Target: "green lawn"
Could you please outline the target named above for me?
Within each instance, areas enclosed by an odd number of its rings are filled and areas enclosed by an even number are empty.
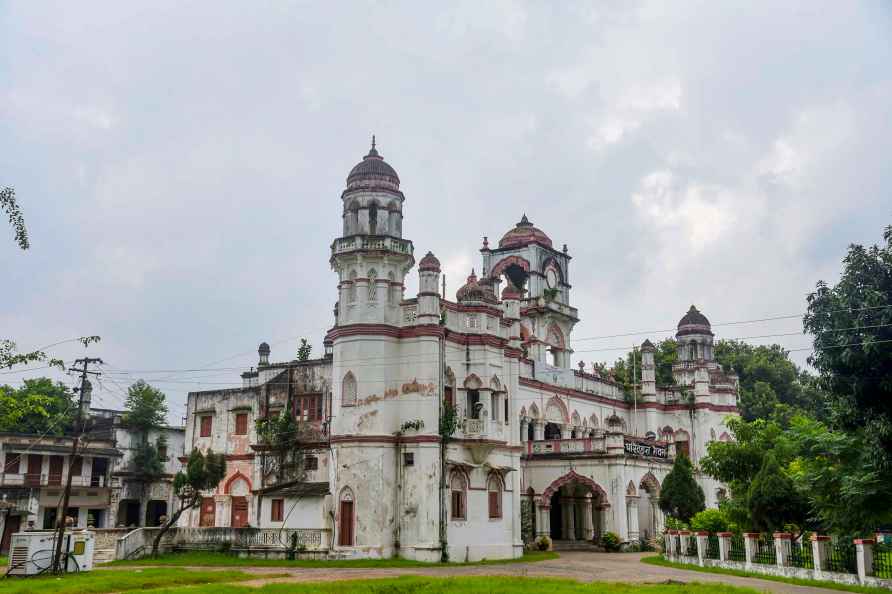
[[[150,569],[112,570],[99,570],[62,576],[12,577],[0,579],[0,594],[96,594],[193,585],[228,583],[252,579],[258,577],[244,572],[219,570],[211,571],[191,571],[179,568],[152,568]],[[220,585],[216,585],[205,591],[216,592]]]
[[[374,594],[603,594],[757,594],[757,590],[713,584],[633,584],[583,583],[562,579],[491,577],[436,578],[405,576],[393,579],[356,580],[331,582],[273,584],[257,589],[234,585],[217,585],[153,590],[152,594]]]
[[[759,573],[726,568],[704,567],[682,563],[675,563],[658,555],[643,558],[642,562],[654,565],[707,573],[730,575],[741,577],[750,577],[793,584],[797,585],[823,588],[853,592],[859,592],[867,594],[890,594],[887,589],[862,586],[838,584],[833,582],[766,575]]]
[[[315,568],[319,567],[342,568],[383,568],[406,567],[430,567],[438,565],[430,563],[399,558],[383,559],[327,560],[289,560],[242,558],[227,553],[198,551],[185,552],[162,555],[157,558],[147,558],[124,561],[115,561],[105,565],[120,566],[182,566],[205,567],[270,567]],[[449,565],[483,565],[541,561],[558,558],[558,554],[552,551],[527,553],[522,558],[503,560],[488,560],[470,563],[457,563]]]

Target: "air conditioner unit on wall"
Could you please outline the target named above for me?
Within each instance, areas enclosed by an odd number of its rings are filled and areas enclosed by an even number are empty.
[[[55,548],[56,531],[27,531],[13,534],[10,541],[9,568],[7,575],[18,575],[23,576],[39,574],[50,569]],[[67,552],[67,572],[92,571],[95,540],[95,534],[90,531],[65,531],[63,543],[63,552]]]

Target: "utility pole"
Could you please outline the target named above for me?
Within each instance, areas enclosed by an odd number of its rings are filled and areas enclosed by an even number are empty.
[[[75,366],[68,370],[80,372],[81,384],[79,390],[79,404],[74,427],[74,434],[65,487],[62,500],[61,507],[57,509],[57,530],[52,567],[53,573],[58,574],[66,573],[67,567],[67,555],[63,562],[62,553],[62,543],[64,536],[67,509],[69,504],[72,482],[72,475],[71,470],[78,451],[80,439],[89,416],[89,411],[91,399],[92,387],[87,378],[88,375],[100,375],[100,372],[87,370],[90,364],[103,364],[100,358],[87,358],[75,360]],[[78,368],[78,363],[83,366]]]

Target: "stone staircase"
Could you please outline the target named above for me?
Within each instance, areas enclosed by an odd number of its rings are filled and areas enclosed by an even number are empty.
[[[114,548],[94,548],[94,556],[93,560],[94,564],[104,563],[114,561],[116,552]]]
[[[595,545],[589,541],[579,540],[556,540],[552,542],[554,551],[576,551],[599,552],[605,551],[602,547]]]

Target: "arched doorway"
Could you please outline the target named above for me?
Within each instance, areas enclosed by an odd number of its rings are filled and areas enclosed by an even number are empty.
[[[647,472],[641,480],[639,484],[639,498],[638,512],[639,534],[641,539],[645,541],[651,541],[661,529],[662,512],[660,511],[658,506],[660,485],[657,479],[651,472]]]
[[[549,533],[552,540],[592,540],[606,528],[602,525],[601,510],[608,506],[606,494],[602,488],[590,478],[578,474],[572,470],[555,481],[543,492],[542,503],[549,506]]]
[[[544,430],[544,439],[549,440],[561,440],[561,430],[559,425],[555,423],[546,423]]]
[[[160,500],[151,500],[147,503],[146,512],[146,517],[145,526],[150,527],[156,527],[161,525],[161,517],[167,515],[167,502]]]

